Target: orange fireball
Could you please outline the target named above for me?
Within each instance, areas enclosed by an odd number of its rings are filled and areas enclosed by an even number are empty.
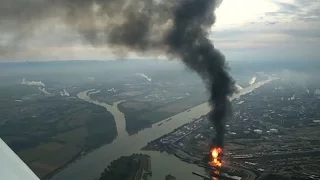
[[[222,148],[218,147],[219,148],[213,148],[211,151],[211,160],[210,164],[215,167],[221,167],[222,165],[221,154],[222,156]]]

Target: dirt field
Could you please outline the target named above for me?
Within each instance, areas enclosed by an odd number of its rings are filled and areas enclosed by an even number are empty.
[[[46,156],[37,161],[42,163],[47,164],[54,166],[60,167],[61,166],[67,162],[80,152],[81,152],[82,149],[78,147],[70,145],[66,145],[57,151],[53,153],[49,156]]]
[[[34,162],[29,165],[29,166],[37,176],[41,178],[42,177],[43,177],[47,174],[55,170],[57,167],[52,166],[47,164],[44,164],[40,162]]]
[[[70,145],[65,145],[58,150],[56,151],[52,151],[52,152],[42,156],[41,158],[27,165],[29,165],[29,166],[40,178],[48,174],[67,163],[67,162],[81,152],[82,149],[78,147]]]
[[[76,145],[84,146],[83,145],[85,144],[85,139],[88,135],[87,129],[84,127],[82,127],[65,133],[63,133],[53,137],[53,139],[59,140],[65,142],[69,144]]]
[[[28,163],[38,159],[42,157],[43,156],[47,155],[49,152],[44,150],[37,147],[33,148],[32,148],[24,150],[19,152],[18,154],[20,157],[20,158],[24,160],[24,162]]]
[[[67,163],[69,161],[79,154],[83,150],[85,143],[86,139],[85,139],[88,135],[87,129],[84,127],[82,127],[77,129],[64,133],[58,135],[52,138],[61,141],[66,142],[64,143],[52,142],[39,145],[37,147],[24,150],[18,153],[19,155],[37,175],[41,178]]]
[[[21,158],[22,159],[27,163],[37,160],[51,153],[55,152],[63,147],[63,145],[55,142],[49,142],[51,143],[42,144],[34,148],[30,148],[19,152],[18,154]]]
[[[63,147],[63,145],[59,143],[55,142],[51,142],[49,143],[43,144],[37,147],[39,148],[47,151],[54,152],[58,150]]]

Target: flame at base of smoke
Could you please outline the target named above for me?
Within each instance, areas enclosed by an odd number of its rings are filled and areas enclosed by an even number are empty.
[[[222,157],[223,149],[220,147],[216,147],[212,149],[211,148],[210,155],[211,153],[211,158],[209,164],[214,167],[221,167],[223,162],[222,161]]]

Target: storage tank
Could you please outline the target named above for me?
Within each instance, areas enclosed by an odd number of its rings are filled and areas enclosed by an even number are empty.
[[[276,134],[278,133],[278,129],[270,129],[269,131],[271,132],[269,133]]]
[[[253,131],[257,134],[262,134],[262,130],[258,129],[256,129]]]

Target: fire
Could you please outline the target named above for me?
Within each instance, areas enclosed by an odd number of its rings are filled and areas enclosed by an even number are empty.
[[[220,167],[222,166],[222,162],[221,158],[222,154],[222,148],[218,147],[219,148],[213,148],[211,151],[211,159],[210,164],[215,167]]]
[[[212,173],[219,175],[221,173],[217,170],[216,170]],[[214,177],[213,176],[212,180],[220,180],[218,178]]]

